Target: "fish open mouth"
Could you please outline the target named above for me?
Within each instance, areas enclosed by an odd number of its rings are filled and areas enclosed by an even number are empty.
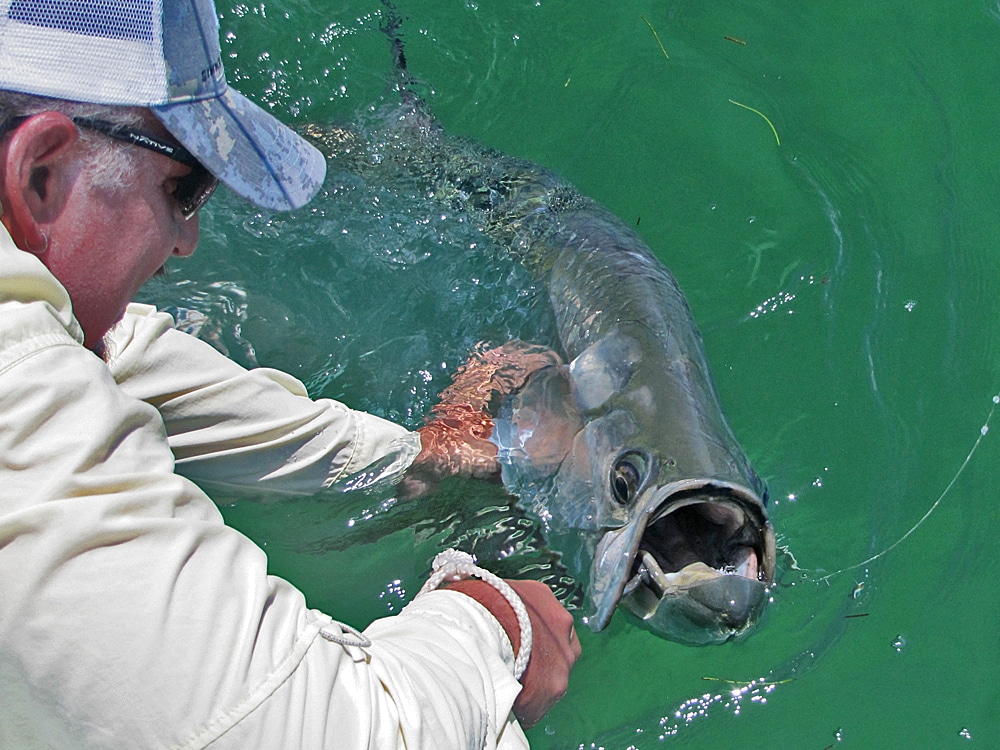
[[[630,579],[623,594],[631,593],[637,586],[645,586],[656,592],[658,596],[674,592],[708,576],[737,575],[754,580],[762,580],[763,539],[754,522],[742,505],[730,499],[703,495],[696,491],[690,498],[673,497],[647,524],[641,539]]]
[[[774,538],[761,501],[750,493],[739,492],[737,488],[708,485],[671,495],[649,518],[636,549],[628,579],[622,592],[622,603],[658,631],[670,631],[670,638],[699,643],[724,641],[748,629],[761,613],[774,572]]]

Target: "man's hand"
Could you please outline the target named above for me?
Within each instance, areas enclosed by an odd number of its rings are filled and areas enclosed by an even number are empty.
[[[520,680],[523,687],[514,704],[514,713],[525,728],[535,725],[566,692],[570,672],[582,649],[574,629],[572,615],[561,605],[546,585],[538,581],[506,579],[524,603],[532,625],[532,648],[529,663]],[[516,655],[520,648],[520,632],[515,613],[505,598],[489,584],[475,579],[466,579],[446,584],[445,588],[461,591],[483,604],[497,619],[509,636]]]
[[[409,486],[404,487],[404,496],[416,496],[432,486],[437,479],[455,475],[489,478],[498,476],[497,448],[489,440],[494,428],[489,406],[497,400],[521,388],[532,373],[542,368],[562,364],[558,354],[547,348],[518,341],[511,341],[499,347],[473,353],[465,364],[458,369],[451,384],[440,393],[438,404],[433,407],[424,426],[418,429],[421,436],[422,449],[407,475]]]
[[[529,580],[508,580],[526,606],[532,624],[533,642],[530,661],[521,679],[523,689],[514,704],[514,711],[523,726],[530,727],[537,723],[555,703],[561,699],[567,690],[570,671],[581,652],[581,647],[575,631],[572,616],[558,601],[547,586],[541,582]]]

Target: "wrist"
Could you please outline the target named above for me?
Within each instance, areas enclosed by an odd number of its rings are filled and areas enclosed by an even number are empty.
[[[480,589],[468,589],[468,594],[482,603],[486,601],[494,605],[487,607],[504,629],[515,653],[514,666],[514,677],[519,680],[526,670],[531,657],[532,645],[532,623],[524,603],[509,583],[475,564],[475,558],[468,553],[453,549],[448,549],[438,554],[432,564],[432,573],[417,596],[437,588],[446,583],[454,583],[475,577],[494,590],[506,603],[515,616],[517,627],[516,632],[509,622],[504,625],[507,610],[499,603],[492,600],[492,595]]]
[[[458,591],[475,600],[490,612],[505,632],[511,644],[515,658],[520,653],[520,628],[516,614],[513,608],[503,595],[492,586],[484,581],[472,579],[464,579],[446,583],[441,588]]]

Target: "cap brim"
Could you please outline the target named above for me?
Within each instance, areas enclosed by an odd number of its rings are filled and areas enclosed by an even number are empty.
[[[228,87],[220,97],[151,108],[153,112],[168,130],[212,173],[232,190],[260,207],[277,210],[292,210],[305,205],[321,188],[326,172],[326,160],[320,152],[289,128],[232,88]]]

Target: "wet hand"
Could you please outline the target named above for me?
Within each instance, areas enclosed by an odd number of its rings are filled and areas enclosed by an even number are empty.
[[[496,446],[489,441],[493,428],[493,421],[489,413],[465,404],[443,403],[435,407],[432,418],[418,430],[421,437],[421,450],[414,462],[414,467],[437,476],[462,475],[477,478],[487,478],[499,472]]]
[[[454,374],[452,383],[439,394],[439,403],[432,408],[425,425],[418,429],[421,438],[422,448],[404,482],[403,497],[414,497],[429,491],[440,478],[455,475],[496,479],[499,475],[496,446],[490,441],[494,426],[490,408],[496,400],[519,389],[534,371],[562,363],[557,354],[548,348],[513,341],[493,349],[475,352]]]

